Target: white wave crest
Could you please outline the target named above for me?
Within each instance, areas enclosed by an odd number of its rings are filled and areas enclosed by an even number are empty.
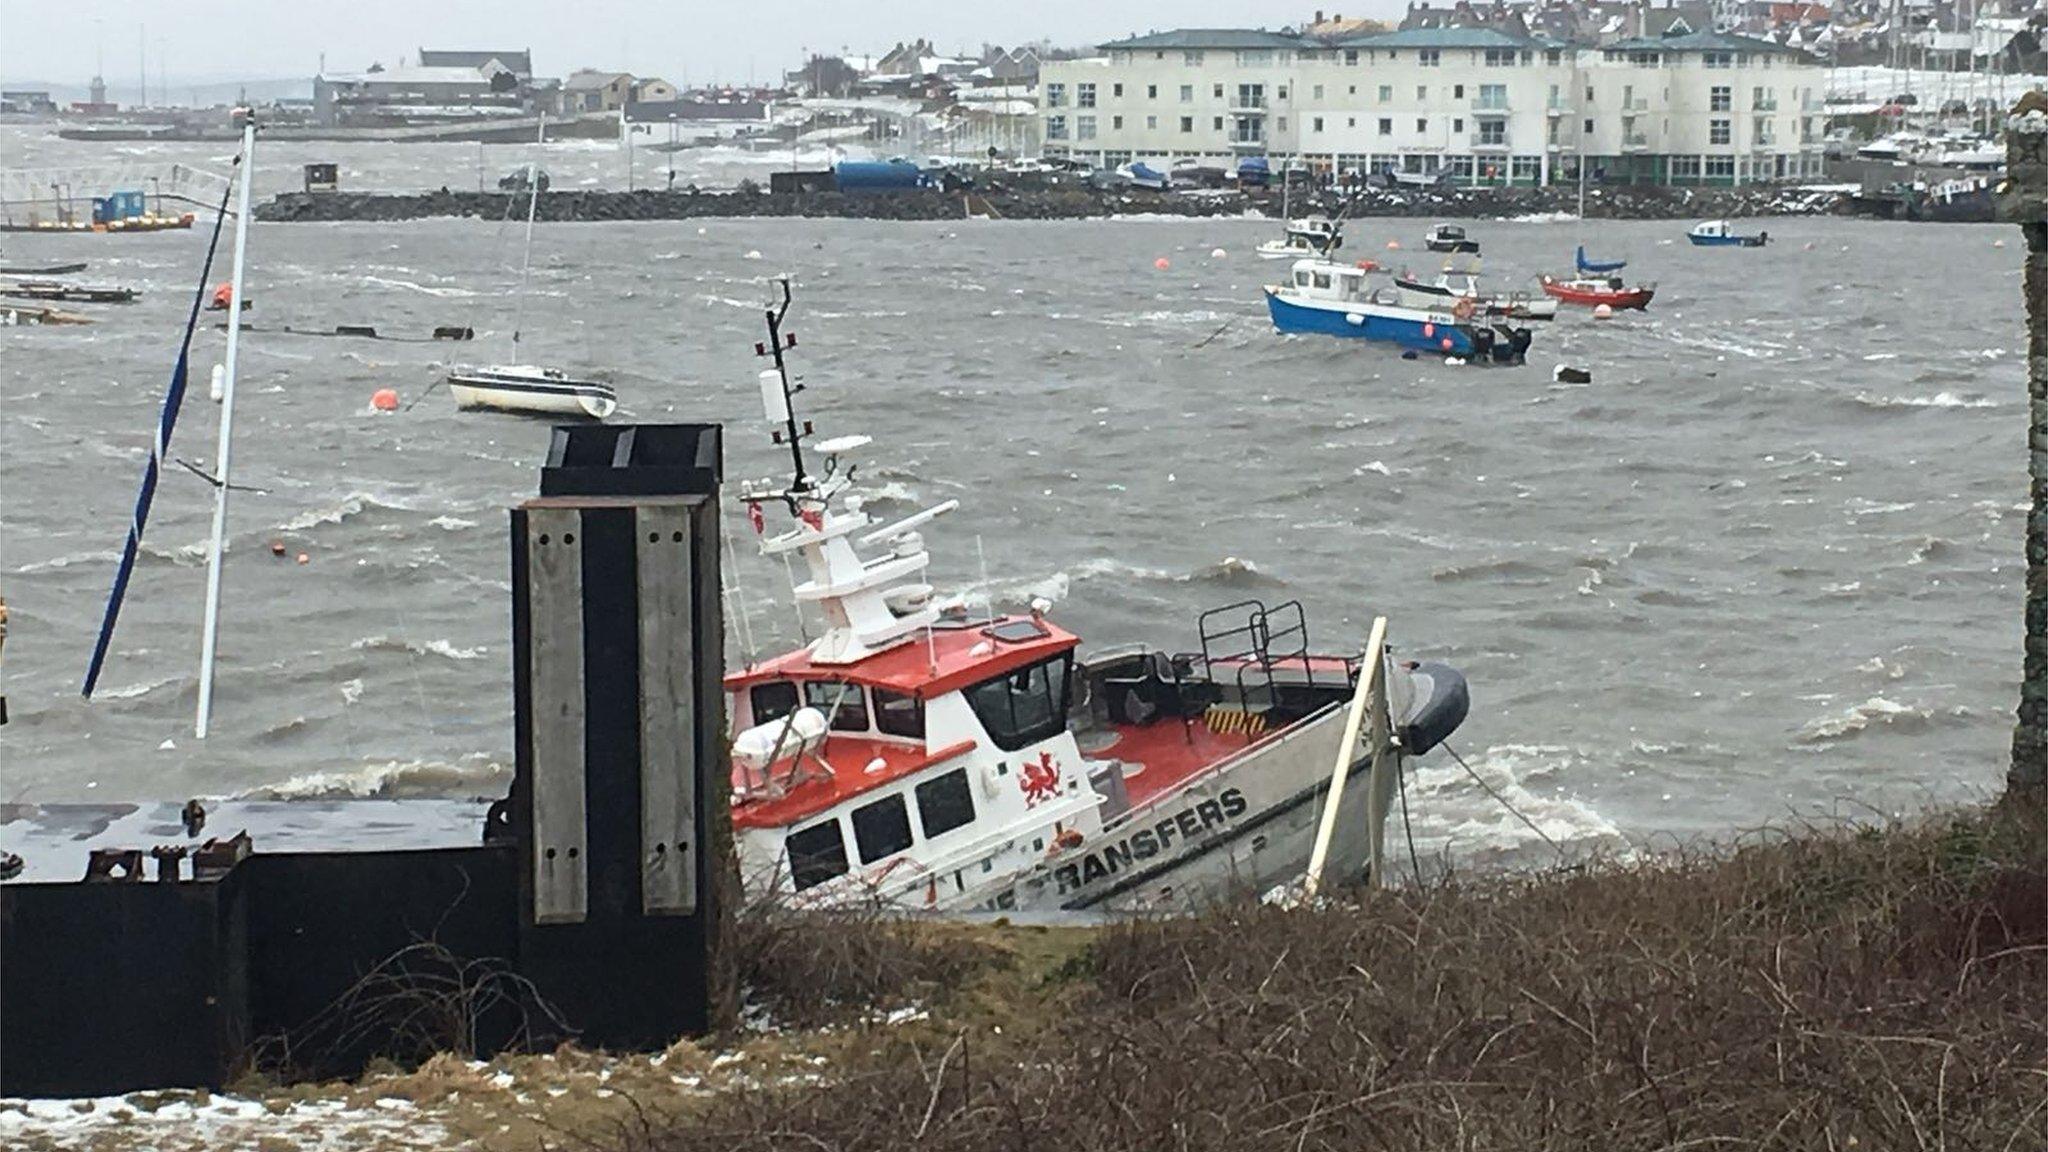
[[[1942,391],[1930,397],[1916,396],[1893,397],[1877,395],[1866,392],[1858,393],[1855,398],[1857,403],[1879,410],[1906,408],[1945,408],[1978,409],[1995,407],[1997,402],[1985,397],[1965,397],[1951,391]]]
[[[270,800],[329,799],[380,799],[418,797],[482,796],[495,793],[509,777],[509,767],[478,755],[456,764],[432,760],[389,761],[348,769],[307,773],[273,784],[261,785],[237,794],[236,799]]]
[[[417,643],[386,635],[377,635],[353,641],[350,648],[360,651],[402,651],[417,655],[436,655],[459,661],[481,659],[490,653],[490,647],[480,645],[473,648],[462,648],[445,639],[435,639]]]

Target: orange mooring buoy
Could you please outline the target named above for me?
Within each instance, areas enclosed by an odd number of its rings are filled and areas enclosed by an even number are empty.
[[[377,390],[373,395],[371,401],[373,407],[377,410],[383,412],[389,412],[397,410],[399,406],[399,396],[395,389],[386,388]]]
[[[210,310],[222,311],[230,309],[233,298],[233,285],[229,282],[221,282],[214,288],[209,306]]]

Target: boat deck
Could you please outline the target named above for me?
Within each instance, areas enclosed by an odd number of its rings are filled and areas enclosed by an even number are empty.
[[[1184,723],[1167,717],[1139,726],[1113,725],[1094,734],[1105,743],[1090,742],[1085,749],[1093,759],[1117,759],[1124,763],[1125,783],[1131,805],[1137,808],[1178,787],[1207,767],[1258,742],[1241,732],[1215,732],[1200,718]]]

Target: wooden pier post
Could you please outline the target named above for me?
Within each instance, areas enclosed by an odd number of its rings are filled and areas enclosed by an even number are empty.
[[[2027,245],[2023,284],[2028,333],[2028,428],[2030,505],[2025,528],[2026,578],[2024,671],[2008,776],[2009,794],[2048,792],[2048,95],[2031,90],[2016,103],[2007,122],[2008,175],[1998,194],[1999,220],[2020,225]]]

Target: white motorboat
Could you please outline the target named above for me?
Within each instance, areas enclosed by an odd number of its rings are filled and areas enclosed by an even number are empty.
[[[482,366],[456,365],[446,379],[460,409],[485,409],[526,414],[606,419],[616,408],[617,400],[614,388],[601,382],[573,379],[561,370],[533,365],[500,365]]]

